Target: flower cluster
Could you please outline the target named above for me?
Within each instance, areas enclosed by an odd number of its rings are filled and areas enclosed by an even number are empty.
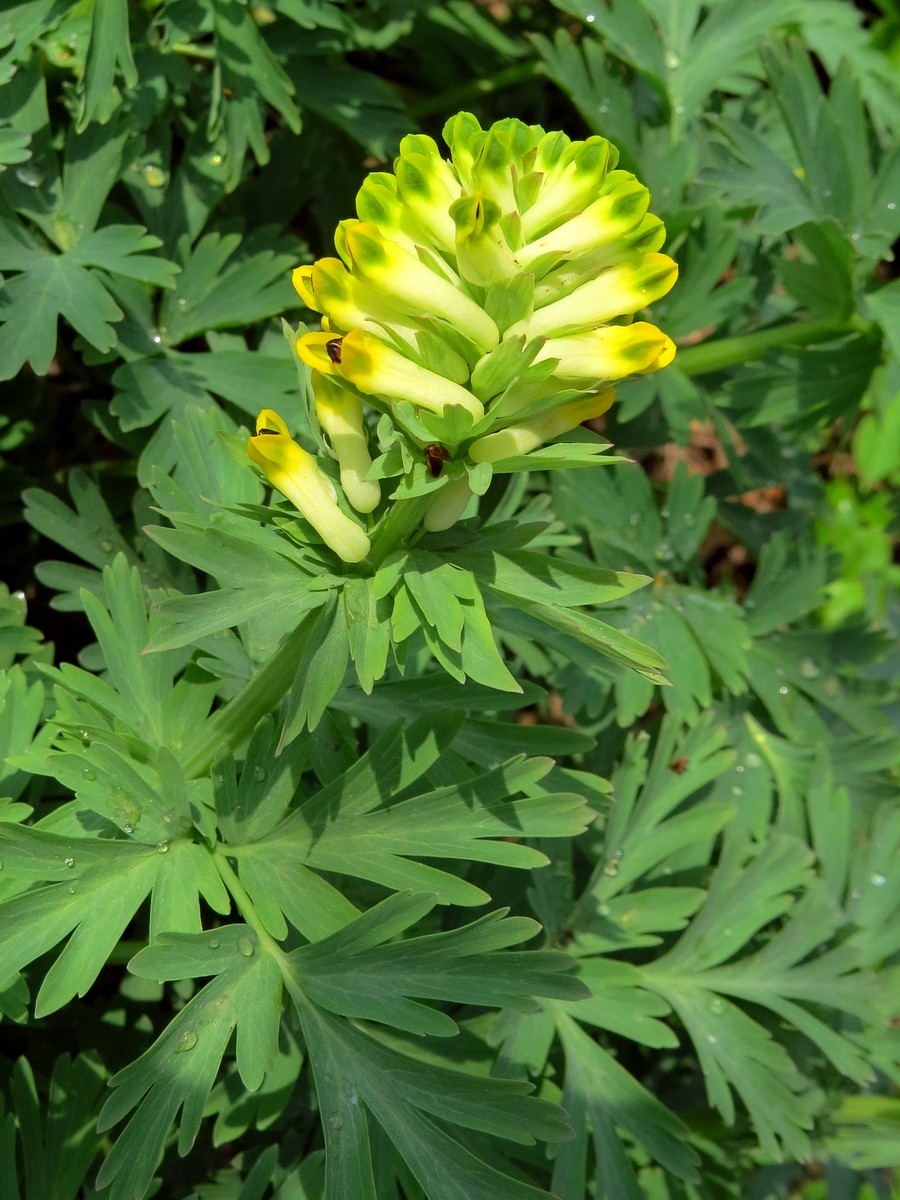
[[[380,504],[380,485],[367,478],[373,464],[361,401],[386,414],[426,462],[435,444],[440,454],[434,474],[453,463],[423,524],[430,529],[446,528],[459,518],[471,498],[467,468],[519,457],[607,410],[615,395],[609,383],[664,367],[674,357],[674,343],[654,325],[631,318],[673,287],[678,266],[659,250],[665,237],[661,220],[649,213],[649,192],[631,173],[617,169],[617,151],[601,136],[578,141],[509,118],[484,131],[472,115],[461,112],[443,130],[452,158],[446,162],[433,139],[416,133],[403,139],[393,173],[370,173],[357,196],[357,217],[340,222],[335,237],[337,256],[295,269],[292,282],[308,307],[322,315],[322,331],[300,335],[296,352],[312,369],[316,413],[339,465],[343,495],[356,513],[369,514]],[[298,491],[282,487],[287,457],[313,480],[316,464],[283,449],[284,425],[265,412],[249,454],[346,562],[365,557],[363,528],[348,549],[343,522],[334,542]],[[332,498],[337,515],[355,524]],[[310,490],[321,495],[325,477]],[[267,468],[275,456],[278,476]]]

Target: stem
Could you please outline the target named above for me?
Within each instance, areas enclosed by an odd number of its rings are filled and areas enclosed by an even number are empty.
[[[261,948],[281,962],[284,956],[281,948],[268,932],[258,915],[252,901],[236,873],[220,850],[213,853],[214,862],[221,879],[231,895],[240,914],[244,921],[257,935]]]
[[[679,350],[675,361],[681,372],[689,376],[706,374],[761,358],[769,348],[777,346],[808,345],[832,340],[838,336],[861,330],[859,322],[830,318],[824,318],[817,321],[801,322],[768,327],[746,335],[713,340]]]
[[[215,59],[216,55],[216,49],[212,46],[189,43],[177,42],[179,43],[172,43],[169,49],[173,52],[182,56],[210,61]]]
[[[473,98],[491,94],[530,80],[543,73],[543,65],[535,59],[527,62],[512,65],[490,76],[472,81],[406,106],[413,117],[419,118],[442,112],[451,112],[467,106]]]
[[[216,754],[222,746],[236,747],[248,737],[260,719],[272,711],[291,686],[307,636],[307,623],[304,618],[235,697],[212,715],[195,741],[191,753],[182,764],[187,779],[205,776]]]
[[[368,556],[368,562],[377,569],[388,555],[399,545],[408,541],[419,529],[423,517],[436,493],[429,494],[405,500],[394,501],[372,536],[370,552]]]

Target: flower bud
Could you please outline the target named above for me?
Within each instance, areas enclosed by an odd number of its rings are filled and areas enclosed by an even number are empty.
[[[340,468],[341,485],[350,503],[358,512],[367,513],[375,509],[380,501],[381,489],[377,481],[365,479],[372,466],[361,403],[359,397],[343,388],[330,377],[313,372],[312,383],[317,417],[322,428],[328,436]]]
[[[256,434],[248,439],[247,452],[250,460],[261,469],[271,485],[289,499],[330,548],[346,563],[360,562],[369,553],[370,543],[367,534],[342,511],[336,501],[334,487],[319,468],[314,457],[300,447],[289,435],[284,421],[273,410],[262,410],[256,421]]]
[[[468,451],[469,456],[473,461],[494,463],[506,458],[528,454],[545,443],[576,427],[583,422],[603,415],[611,406],[615,397],[615,389],[607,388],[595,394],[563,404],[543,414],[520,423],[511,425],[495,433],[489,434],[473,442]]]

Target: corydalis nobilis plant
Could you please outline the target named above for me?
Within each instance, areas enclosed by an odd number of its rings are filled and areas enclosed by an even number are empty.
[[[337,461],[346,506],[313,458],[292,441],[277,413],[262,412],[248,454],[345,564],[363,561],[371,551],[370,535],[389,510],[373,464],[392,439],[401,441],[407,476],[418,463],[420,479],[395,491],[393,499],[428,498],[415,516],[424,530],[439,531],[454,525],[496,472],[527,469],[522,457],[607,410],[615,395],[609,383],[666,366],[676,352],[671,338],[634,315],[670,290],[677,276],[677,265],[659,250],[666,235],[661,221],[649,212],[649,191],[629,172],[616,169],[618,151],[600,136],[581,141],[509,118],[484,131],[472,115],[460,112],[443,129],[452,158],[446,162],[432,138],[417,133],[403,138],[393,171],[369,174],[357,196],[357,218],[341,221],[334,238],[338,255],[296,269],[292,279],[305,304],[322,315],[322,331],[302,333],[295,344],[299,356],[311,369],[316,416]],[[365,418],[364,403],[385,415],[376,438]],[[566,463],[534,461],[535,468]]]

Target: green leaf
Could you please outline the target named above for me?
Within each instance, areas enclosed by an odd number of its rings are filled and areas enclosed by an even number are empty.
[[[291,992],[297,1005],[316,1081],[329,1153],[335,1155],[337,1167],[326,1174],[326,1199],[337,1200],[346,1195],[339,1171],[345,1168],[362,1196],[374,1196],[368,1148],[367,1117],[379,1122],[431,1200],[454,1200],[463,1194],[469,1200],[537,1200],[547,1194],[507,1174],[503,1155],[493,1153],[491,1166],[467,1148],[465,1142],[444,1131],[444,1125],[461,1126],[529,1145],[538,1137],[555,1141],[572,1135],[558,1107],[526,1095],[532,1085],[509,1080],[487,1079],[421,1062],[376,1040],[372,1035],[315,1007],[295,989]]]
[[[28,1195],[39,1195],[55,1200],[76,1195],[85,1184],[85,1179],[100,1147],[100,1139],[95,1129],[94,1107],[104,1088],[105,1072],[98,1056],[87,1052],[72,1059],[64,1053],[53,1064],[45,1111],[41,1112],[41,1099],[31,1065],[22,1057],[16,1062],[10,1084],[20,1135]],[[4,1196],[17,1200],[20,1194],[14,1179],[12,1190],[4,1184]],[[15,1166],[15,1153],[3,1160]]]
[[[659,671],[667,668],[667,663],[656,651],[590,615],[556,608],[551,605],[503,592],[502,597],[505,602],[559,631],[616,663],[630,668],[655,683],[666,683]]]
[[[274,960],[261,950],[255,934],[246,926],[229,926],[215,931],[215,935],[171,935],[132,959],[132,969],[146,978],[177,976],[186,958],[193,962],[198,948],[205,943],[205,955],[195,973],[216,975],[179,1013],[149,1049],[109,1081],[115,1090],[102,1109],[98,1126],[101,1132],[110,1128],[132,1110],[136,1110],[105,1160],[96,1183],[101,1189],[109,1185],[111,1200],[125,1200],[144,1193],[149,1186],[170,1127],[181,1110],[178,1151],[182,1157],[189,1153],[198,1132],[207,1099],[232,1034],[236,1034],[236,1062],[245,1087],[258,1089],[275,1056],[280,1015],[280,973]]]
[[[126,0],[94,0],[91,13],[91,30],[85,65],[83,88],[77,128],[81,133],[93,120],[105,125],[114,111],[119,99],[115,84],[116,75],[120,71],[126,89],[134,89],[138,82],[138,74],[134,61],[129,35],[128,7]]]
[[[591,815],[581,795],[547,794],[537,785],[552,764],[544,760],[526,761],[517,758],[494,770],[461,783],[404,799],[393,799],[380,780],[377,788],[368,782],[355,801],[340,801],[343,779],[311,798],[269,835],[241,851],[240,860],[258,858],[258,862],[291,861],[303,867],[369,879],[396,890],[433,891],[441,903],[478,904],[487,899],[483,889],[417,859],[452,858],[500,863],[515,867],[540,866],[546,857],[525,844],[504,839],[541,836],[564,837],[584,829]],[[522,791],[530,793],[521,799],[511,799]]]
[[[446,1000],[454,1003],[535,1009],[534,996],[580,999],[588,993],[573,977],[562,974],[573,962],[559,952],[496,953],[533,936],[540,927],[524,918],[504,919],[503,913],[493,913],[472,924],[450,931],[410,938],[398,944],[393,939],[434,907],[435,896],[401,893],[385,901],[333,935],[290,955],[299,986],[319,1007],[346,1017],[376,1021],[414,1034],[451,1036],[459,1031],[455,1021],[446,1014],[417,1002],[422,999]]]
[[[563,1105],[580,1127],[589,1123],[597,1149],[598,1173],[604,1195],[642,1196],[634,1170],[623,1148],[618,1128],[640,1143],[652,1159],[679,1178],[690,1182],[698,1179],[698,1157],[687,1143],[687,1129],[680,1120],[645,1088],[610,1054],[585,1034],[571,1018],[560,1012],[557,1016],[557,1026],[566,1055],[566,1075]],[[564,1146],[562,1152],[565,1171],[570,1172],[573,1165],[564,1161],[568,1148]],[[559,1165],[554,1175],[554,1186],[558,1186]]]

